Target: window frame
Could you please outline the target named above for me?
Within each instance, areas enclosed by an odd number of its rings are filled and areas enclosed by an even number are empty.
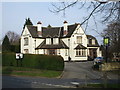
[[[86,49],[76,49],[76,57],[86,57]]]
[[[46,45],[50,45],[52,42],[51,38],[46,38]],[[48,41],[48,42],[47,43],[47,41]]]
[[[76,43],[78,44],[82,44],[82,36],[77,36],[76,39],[77,37]]]
[[[24,40],[24,46],[25,46],[29,45],[29,41],[28,37],[25,37]]]
[[[53,44],[56,44],[54,45],[59,44],[59,39],[57,38],[53,38]]]

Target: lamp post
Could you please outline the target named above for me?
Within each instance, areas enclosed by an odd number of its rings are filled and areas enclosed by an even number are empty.
[[[107,64],[108,59],[107,61],[108,57],[108,51],[109,41],[109,37],[104,37],[104,38],[103,42],[106,48],[106,60],[105,58],[106,62]]]

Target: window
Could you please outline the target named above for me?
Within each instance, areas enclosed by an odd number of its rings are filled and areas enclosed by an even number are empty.
[[[29,53],[28,49],[24,49],[24,53]]]
[[[87,44],[89,44],[89,39],[87,39]]]
[[[49,49],[48,51],[49,53],[47,54],[52,55],[57,55],[57,50],[55,49]]]
[[[25,38],[24,39],[24,45],[28,45],[28,37],[27,37]]]
[[[86,56],[86,49],[76,49],[76,56]]]
[[[65,56],[68,56],[68,51],[69,50],[65,49]]]
[[[51,38],[46,38],[46,44],[51,44]]]
[[[82,44],[82,37],[81,36],[77,36],[77,44]]]
[[[59,43],[59,39],[57,38],[53,38],[53,44],[58,44]]]
[[[89,44],[92,44],[92,39],[90,37],[89,42]]]
[[[58,49],[58,54],[60,54],[60,49]]]
[[[39,54],[39,50],[37,50],[37,54]]]
[[[92,39],[92,44],[95,45],[95,39]]]

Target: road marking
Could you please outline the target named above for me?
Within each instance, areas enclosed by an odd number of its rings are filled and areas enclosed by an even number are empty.
[[[42,84],[50,86],[60,87],[67,88],[74,88],[76,87],[70,86],[58,85],[50,84],[42,83]]]
[[[79,83],[77,82],[70,82],[70,83],[75,85],[79,85]]]
[[[35,81],[36,82],[31,82],[34,84],[38,83]]]

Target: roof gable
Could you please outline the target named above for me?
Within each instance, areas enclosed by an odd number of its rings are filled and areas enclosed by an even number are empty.
[[[32,37],[31,33],[30,33],[28,28],[27,27],[26,25],[24,29],[22,32],[21,36],[27,35],[31,35]]]

